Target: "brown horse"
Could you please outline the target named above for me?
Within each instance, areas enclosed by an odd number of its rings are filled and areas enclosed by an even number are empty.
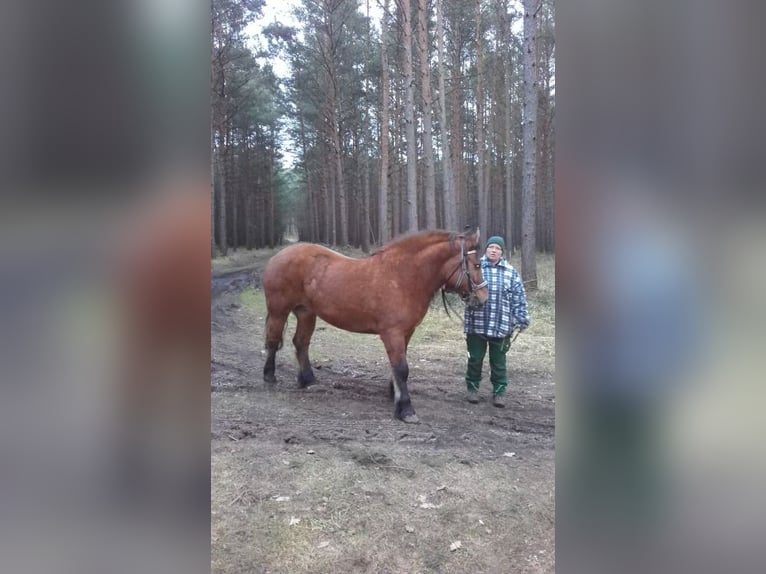
[[[290,311],[297,317],[297,327],[293,340],[300,368],[298,382],[301,388],[315,383],[308,352],[317,316],[340,329],[361,333],[378,334],[383,341],[393,372],[390,389],[395,401],[395,416],[406,422],[418,422],[407,388],[408,370],[406,351],[412,334],[427,312],[432,297],[440,287],[457,292],[471,305],[481,305],[487,300],[488,294],[476,252],[480,234],[478,229],[472,233],[457,234],[439,230],[408,235],[390,242],[369,257],[361,259],[350,258],[316,244],[300,243],[285,248],[270,259],[263,274],[263,286],[267,304],[266,339],[267,358],[263,372],[265,381],[275,383],[275,354],[282,344],[283,330]]]

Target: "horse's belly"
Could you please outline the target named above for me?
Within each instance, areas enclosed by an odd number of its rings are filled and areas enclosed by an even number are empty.
[[[397,300],[395,296],[384,298],[371,296],[365,283],[359,284],[359,277],[365,275],[361,272],[350,274],[335,273],[333,277],[328,268],[318,268],[306,273],[311,278],[302,282],[302,298],[308,308],[326,322],[336,327],[347,331],[366,334],[379,334],[393,320],[400,323],[395,303],[392,306],[392,300]]]
[[[311,297],[309,292],[308,302],[310,307],[316,315],[326,322],[338,328],[352,332],[371,334],[378,333],[381,320],[380,313],[373,309],[363,301],[358,301],[351,297],[342,297],[330,300],[323,297]]]
[[[348,314],[340,314],[329,312],[317,312],[317,315],[326,322],[340,329],[352,332],[367,334],[377,334],[379,331],[377,318],[358,316],[352,316]]]

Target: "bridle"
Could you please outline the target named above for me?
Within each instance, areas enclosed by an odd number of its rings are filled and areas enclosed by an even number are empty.
[[[465,238],[461,236],[461,261],[452,273],[451,272],[444,284],[446,285],[456,272],[461,271],[460,275],[455,285],[451,290],[457,292],[464,281],[467,281],[470,288],[470,292],[473,293],[487,285],[487,281],[483,281],[478,284],[474,283],[468,270],[468,265],[467,256],[476,253],[476,248],[468,251],[465,250]],[[464,301],[470,296],[461,294],[461,297]]]

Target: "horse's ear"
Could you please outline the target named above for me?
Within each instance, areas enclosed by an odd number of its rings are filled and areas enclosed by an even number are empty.
[[[480,241],[480,229],[478,225],[475,229],[470,225],[466,225],[464,228],[463,236],[474,240],[476,245],[479,245]]]

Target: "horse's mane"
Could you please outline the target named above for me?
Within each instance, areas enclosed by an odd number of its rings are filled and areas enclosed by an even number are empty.
[[[432,244],[443,241],[448,238],[450,241],[450,246],[453,247],[457,233],[444,230],[427,230],[429,231],[410,232],[394,239],[382,246],[370,255],[375,256],[383,255],[389,252],[401,250],[408,252],[416,252],[421,250]]]

